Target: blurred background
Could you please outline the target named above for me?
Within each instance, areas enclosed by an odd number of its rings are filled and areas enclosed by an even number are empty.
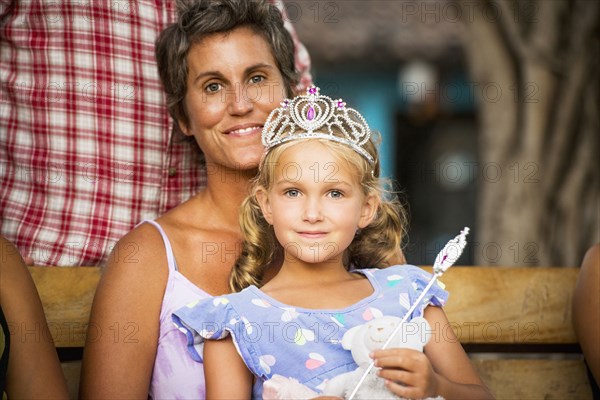
[[[438,251],[465,226],[471,227],[470,242],[458,265],[579,265],[587,248],[600,240],[600,140],[598,74],[599,70],[600,2],[583,0],[493,1],[405,1],[401,0],[285,1],[286,13],[312,57],[314,81],[326,95],[343,98],[351,106],[360,110],[372,127],[383,135],[381,150],[384,175],[394,180],[410,212],[410,227],[405,249],[408,262],[419,265],[432,264]]]

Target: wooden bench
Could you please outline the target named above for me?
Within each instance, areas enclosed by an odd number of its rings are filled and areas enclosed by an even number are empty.
[[[581,352],[571,322],[571,311],[572,297],[578,274],[579,268],[505,267],[452,267],[441,279],[450,295],[445,311],[458,337],[468,353],[483,380],[497,399],[592,399],[591,390]]]
[[[441,279],[450,293],[450,299],[445,309],[453,329],[470,356],[481,376],[497,399],[591,399],[592,395],[583,360],[571,323],[571,303],[578,272],[578,268],[504,267],[452,267]],[[45,308],[46,316],[67,378],[72,399],[77,397],[81,356],[93,295],[100,276],[100,269],[91,267],[64,268],[56,267],[29,267]],[[432,327],[434,340],[445,337],[450,327]]]

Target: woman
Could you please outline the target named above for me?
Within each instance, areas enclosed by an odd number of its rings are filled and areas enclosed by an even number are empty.
[[[155,398],[200,398],[204,396],[203,367],[187,356],[185,338],[171,323],[171,312],[195,299],[227,293],[229,272],[239,253],[241,238],[237,211],[248,190],[248,180],[254,176],[263,150],[260,133],[267,116],[285,97],[293,95],[293,88],[298,81],[294,66],[294,45],[277,8],[264,2],[240,0],[199,1],[181,15],[178,23],[167,28],[158,40],[156,50],[160,76],[166,91],[170,111],[184,134],[195,139],[203,153],[207,169],[207,185],[198,194],[154,221],[141,224],[120,240],[113,251],[95,296],[90,323],[90,333],[84,355],[80,393],[83,398]]]
[[[207,187],[190,199],[156,220],[141,224],[119,241],[112,253],[95,296],[90,323],[90,333],[84,354],[80,394],[82,398],[154,398],[204,398],[203,367],[187,355],[185,336],[173,326],[171,312],[197,299],[228,293],[229,273],[240,252],[242,239],[238,221],[239,206],[248,193],[250,179],[255,175],[263,149],[260,137],[262,127],[269,113],[286,97],[291,97],[298,79],[294,67],[294,46],[277,9],[263,2],[242,0],[204,0],[198,2],[180,16],[178,23],[166,29],[157,43],[157,56],[161,78],[166,91],[170,111],[184,134],[195,140],[204,154],[207,172]],[[272,267],[266,273],[267,280],[278,268]]]

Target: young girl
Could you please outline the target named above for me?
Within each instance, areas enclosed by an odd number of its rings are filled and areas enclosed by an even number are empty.
[[[385,260],[399,248],[404,230],[404,214],[397,200],[384,200],[380,183],[378,158],[368,125],[361,115],[341,101],[320,95],[317,88],[311,86],[306,95],[287,100],[270,114],[261,135],[266,149],[252,192],[243,204],[240,220],[245,239],[243,252],[233,270],[230,285],[234,293],[184,307],[173,314],[174,321],[187,336],[192,356],[199,361],[203,344],[207,398],[261,398],[263,382],[276,374],[294,378],[318,393],[326,380],[358,368],[349,351],[342,348],[340,341],[347,330],[378,316],[387,315],[402,317],[429,281],[430,275],[417,267],[405,265],[386,268]],[[436,331],[445,333],[434,337],[422,352],[406,349],[379,350],[372,354],[391,392],[403,397],[416,398],[440,395],[446,398],[486,398],[490,396],[455,337],[447,334],[447,320],[441,308],[447,298],[447,292],[435,285],[411,317],[424,316]],[[262,287],[263,268],[280,259],[280,271]],[[368,266],[372,268],[353,270],[352,266]]]

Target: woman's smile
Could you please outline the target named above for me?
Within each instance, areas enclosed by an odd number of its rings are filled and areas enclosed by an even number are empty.
[[[263,124],[250,123],[246,124],[237,125],[227,130],[223,133],[232,136],[245,136],[258,134],[259,136],[262,132]]]

